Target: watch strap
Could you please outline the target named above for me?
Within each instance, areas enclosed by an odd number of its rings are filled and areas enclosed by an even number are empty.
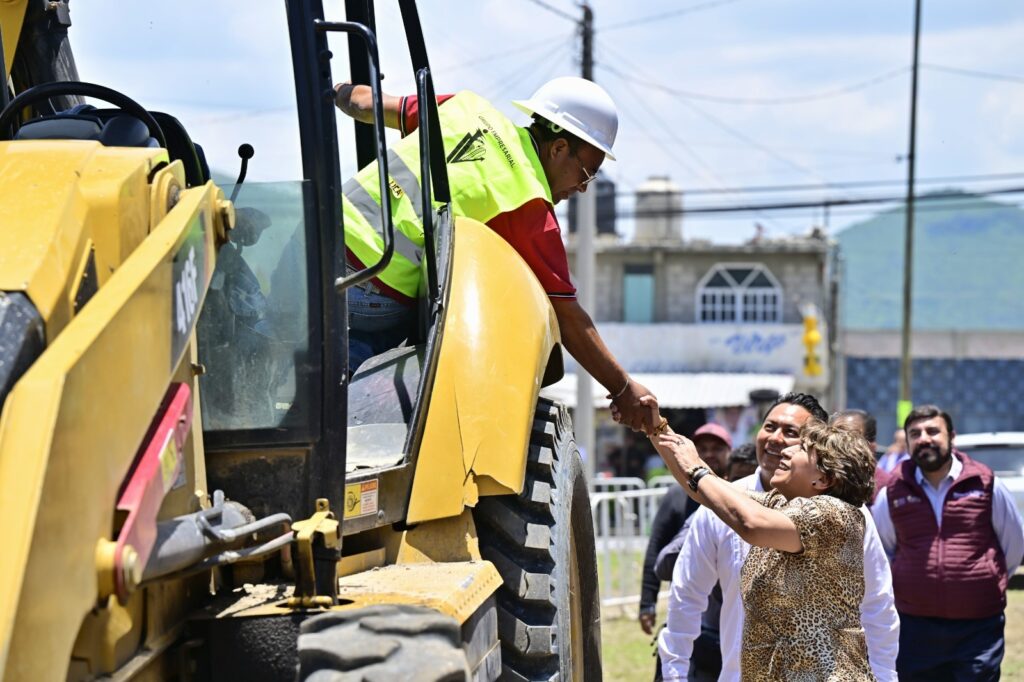
[[[712,474],[711,470],[705,466],[698,466],[690,470],[688,484],[692,491],[698,491],[698,485],[701,479],[708,475]]]

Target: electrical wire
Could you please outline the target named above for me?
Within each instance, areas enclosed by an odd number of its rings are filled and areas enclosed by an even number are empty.
[[[1024,77],[1012,75],[999,74],[990,72],[946,66],[928,63],[923,63],[918,66],[926,69],[970,77],[995,80],[999,80],[1024,84]]]
[[[813,170],[787,158],[732,127],[685,99],[677,97],[677,100],[685,106],[724,131],[778,161],[831,187],[830,183]],[[614,67],[602,64],[601,65],[605,70],[623,79],[631,78]],[[615,55],[618,60],[629,66],[628,61],[624,59],[619,55]]]
[[[1014,203],[1000,203],[993,205],[958,205],[954,207],[937,205],[915,204],[915,215],[950,211],[965,212],[971,211],[1024,210],[1024,206]],[[830,207],[828,215],[830,221],[844,219],[869,218],[903,210],[903,207],[898,205],[890,208],[873,208],[865,205],[842,208]],[[819,205],[791,213],[772,211],[776,220],[795,221],[806,221],[809,215],[817,212],[823,207]],[[695,221],[713,220],[734,221],[748,220],[742,217],[743,212],[730,213],[722,212],[689,217],[690,225]],[[617,211],[617,217],[626,218],[622,211]]]
[[[598,27],[594,32],[603,32],[636,26],[696,12],[734,3],[739,0],[708,0],[708,1],[675,10],[660,13],[640,18],[607,25]]]
[[[555,57],[566,50],[566,42],[556,42],[536,58],[524,64],[519,64],[512,70],[492,80],[490,85],[483,94],[491,101],[497,101],[501,99],[508,99],[522,94],[515,91],[517,85],[528,78],[544,65],[552,62],[556,62]]]
[[[579,18],[571,15],[541,0],[528,0],[531,2],[562,18],[566,19],[575,23],[579,23]]]
[[[676,99],[685,106],[732,136],[763,152],[767,155],[786,165],[812,177],[820,182],[831,185],[830,183],[814,171],[780,154],[776,151],[740,132],[686,99],[677,97]],[[637,73],[642,73],[641,69],[631,64],[629,59],[625,58],[615,50],[611,50],[604,44],[604,49],[609,51],[620,62]],[[613,72],[617,72],[620,78],[631,79],[614,67],[603,65],[604,69]]]
[[[832,199],[826,199],[815,201],[802,201],[726,206],[708,206],[652,211],[637,211],[618,213],[624,217],[636,217],[730,213],[736,213],[829,207],[890,203],[897,203],[905,201],[905,196],[887,197],[867,197]],[[1014,187],[980,191],[975,195],[966,195],[962,192],[939,192],[915,197],[915,202],[927,202],[941,200],[970,200],[992,195],[1013,194],[1024,194],[1024,187]]]
[[[864,80],[829,90],[809,94],[773,97],[759,98],[721,96],[684,90],[638,78],[634,79],[642,85],[663,91],[674,96],[689,99],[728,104],[769,106],[798,104],[834,98],[861,91],[910,72],[910,66],[902,66],[876,75]]]
[[[460,59],[459,62],[440,66],[436,69],[437,73],[458,71],[467,68],[473,67],[514,56],[522,57],[524,53],[530,52],[535,49],[565,39],[562,33],[551,35],[541,40],[530,42],[511,49],[476,58]]]
[[[659,114],[650,107],[643,96],[634,90],[633,86],[629,79],[620,75],[619,77],[624,87],[633,95],[636,102],[648,112],[649,117],[659,124],[668,136],[679,144],[684,151],[689,154],[715,183],[721,186],[725,184],[715,173],[711,168],[676,132]],[[760,216],[767,221],[772,223],[775,228],[780,228],[767,216]]]
[[[627,79],[618,78],[622,85],[634,96],[632,100],[627,100],[631,106],[634,101],[647,112],[647,116],[637,116],[630,111],[630,117],[649,140],[655,143],[656,147],[664,154],[667,161],[680,164],[691,173],[709,178],[716,184],[721,184],[711,169],[695,151],[655,112],[647,105],[643,98],[637,94]],[[663,139],[656,138],[644,122],[653,120],[665,131],[665,135],[680,146],[685,153],[700,167],[695,168],[684,159],[668,153],[663,143]],[[627,107],[624,100],[623,109]]]
[[[544,83],[550,79],[555,70],[561,67],[563,58],[572,57],[573,51],[571,47],[567,50],[563,50],[560,57],[556,51],[556,58],[550,59],[547,68],[540,72],[535,73],[533,79],[527,81],[533,84],[526,92],[532,93]]]
[[[802,191],[816,191],[829,188],[820,184],[793,184],[791,185],[772,185],[688,190],[684,193],[688,196],[699,195],[761,193]],[[1024,173],[999,173],[995,174],[966,175],[962,176],[943,176],[928,178],[919,178],[915,180],[915,185],[947,183],[972,183],[1005,180],[1018,180],[1024,178]],[[833,187],[846,189],[893,186],[906,184],[906,179],[893,179],[891,180],[871,180],[842,182],[832,183]],[[628,196],[619,192],[617,196]]]
[[[895,152],[884,154],[859,150],[832,148],[814,148],[781,146],[777,144],[771,144],[772,148],[781,151],[802,154],[813,154],[877,160],[883,158],[890,160],[900,155]],[[736,142],[716,141],[702,141],[698,142],[691,142],[691,146],[724,149],[746,149],[747,145]]]

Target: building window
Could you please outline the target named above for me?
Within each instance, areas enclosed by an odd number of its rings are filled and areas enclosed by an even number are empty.
[[[625,265],[623,280],[623,296],[624,308],[623,321],[627,323],[649,324],[653,322],[654,302],[654,274],[652,265]]]
[[[777,323],[782,321],[782,289],[770,271],[761,264],[718,264],[701,280],[697,290],[697,323]]]

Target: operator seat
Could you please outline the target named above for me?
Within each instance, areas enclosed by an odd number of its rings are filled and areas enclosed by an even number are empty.
[[[95,140],[106,146],[139,147],[157,147],[158,143],[149,133],[147,126],[139,119],[118,109],[98,109],[86,103],[56,114],[39,117],[22,124],[14,136],[14,140]],[[187,187],[205,184],[210,178],[210,173],[202,148],[191,140],[181,123],[175,118],[165,113],[150,111],[163,131],[167,142],[167,151],[171,160],[181,160],[184,166]]]

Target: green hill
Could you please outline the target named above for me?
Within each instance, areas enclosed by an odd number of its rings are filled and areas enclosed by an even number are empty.
[[[960,198],[918,201],[915,212],[913,299],[913,328],[923,330],[1024,330],[1024,212],[1014,205],[999,203],[978,195],[965,194]],[[841,312],[843,325],[850,329],[900,329],[901,322],[904,222],[904,209],[899,207],[842,230],[837,236],[844,263]]]

